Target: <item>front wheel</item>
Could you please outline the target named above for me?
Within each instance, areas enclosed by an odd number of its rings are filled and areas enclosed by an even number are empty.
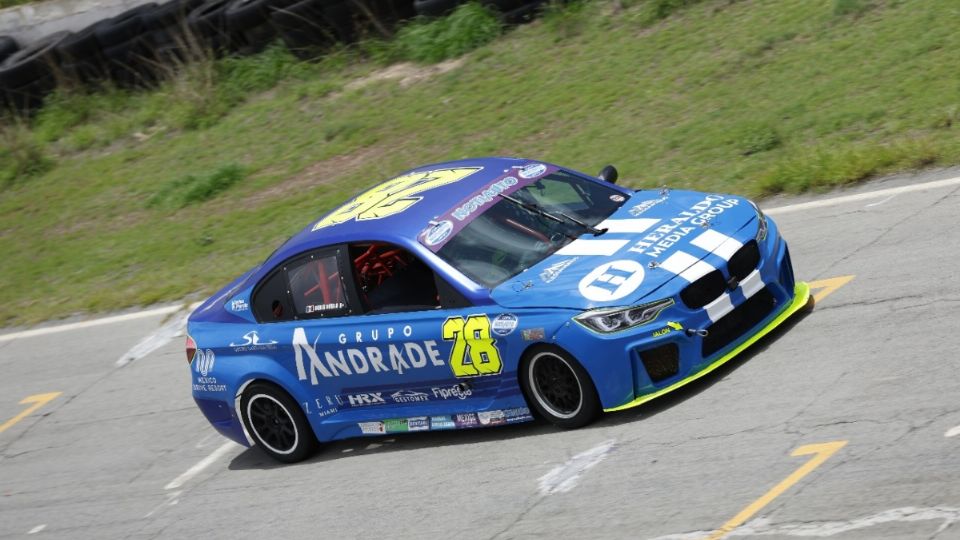
[[[570,429],[584,426],[594,421],[600,415],[601,407],[595,387],[589,375],[576,359],[564,351],[557,348],[545,347],[533,351],[527,358],[520,371],[521,383],[530,403],[537,412],[548,421],[562,428]]]
[[[286,393],[274,385],[262,383],[254,383],[247,388],[241,399],[241,415],[246,429],[263,452],[272,458],[282,462],[291,463],[302,461],[314,453],[319,445],[306,418],[296,402]]]

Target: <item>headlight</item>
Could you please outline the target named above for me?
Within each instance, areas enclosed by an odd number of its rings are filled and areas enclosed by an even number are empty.
[[[767,225],[767,220],[764,214],[757,204],[752,201],[748,201],[755,210],[757,214],[758,224],[758,231],[755,238],[759,242],[764,241],[767,237],[768,226]]]
[[[669,298],[637,306],[624,308],[606,308],[587,311],[574,317],[576,321],[593,330],[602,333],[609,333],[624,330],[645,324],[655,320],[662,311],[674,304],[674,300]]]

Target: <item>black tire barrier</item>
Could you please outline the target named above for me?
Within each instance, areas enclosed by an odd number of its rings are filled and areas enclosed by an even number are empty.
[[[159,5],[154,9],[142,15],[143,24],[146,30],[153,31],[164,29],[169,32],[171,28],[183,28],[188,14],[204,2],[202,0],[171,0]]]
[[[228,28],[234,32],[243,32],[269,23],[269,17],[274,12],[289,6],[294,2],[290,0],[231,0],[225,11],[226,23]]]
[[[201,46],[212,49],[215,54],[220,54],[231,47],[232,41],[226,22],[225,11],[231,0],[208,0],[191,11],[187,18],[187,26]]]
[[[26,85],[15,88],[0,88],[0,108],[7,109],[22,113],[27,113],[40,108],[43,103],[44,97],[52,91],[55,87],[56,83],[52,76],[46,76],[32,81]]]
[[[96,36],[96,32],[98,28],[106,25],[110,19],[106,19],[93,24],[69,36],[59,43],[56,49],[57,54],[66,61],[81,61],[101,54],[102,49]]]
[[[465,3],[466,0],[414,0],[414,8],[419,15],[430,17],[437,17],[445,15],[452,11],[461,4]]]
[[[19,45],[12,37],[6,36],[0,36],[0,63],[1,63],[20,49]]]
[[[104,51],[130,41],[143,34],[144,30],[143,16],[157,7],[156,3],[149,3],[135,7],[105,21],[101,24],[96,25],[95,33],[97,40]]]
[[[503,22],[510,25],[517,25],[529,22],[536,17],[542,7],[546,4],[548,0],[535,0],[513,10],[504,12],[502,16]]]
[[[337,38],[335,29],[331,27],[324,15],[322,0],[302,0],[271,14],[270,19],[287,48],[296,56],[301,59],[314,59],[319,51],[334,44]]]
[[[482,4],[488,7],[495,9],[501,13],[506,13],[526,7],[530,2],[530,0],[482,0]]]
[[[56,46],[71,34],[66,31],[62,31],[47,36],[12,54],[0,64],[0,88],[7,89],[16,89],[26,87],[36,80],[52,76],[54,66],[58,65],[58,59],[55,52]]]

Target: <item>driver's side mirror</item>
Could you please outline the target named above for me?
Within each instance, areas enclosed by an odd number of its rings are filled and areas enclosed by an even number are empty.
[[[616,168],[612,165],[606,165],[601,171],[598,176],[599,179],[603,180],[612,184],[616,184],[618,177],[618,172]]]

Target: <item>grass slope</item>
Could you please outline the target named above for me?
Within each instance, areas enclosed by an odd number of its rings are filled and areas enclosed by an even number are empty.
[[[208,293],[265,257],[278,243],[357,191],[417,164],[478,155],[523,155],[566,164],[592,173],[612,162],[637,186],[665,185],[759,195],[831,186],[894,170],[960,161],[960,145],[955,124],[960,117],[960,33],[955,32],[960,12],[951,2],[919,0],[716,0],[694,3],[657,22],[656,9],[693,3],[680,0],[598,0],[553,13],[468,54],[462,66],[407,85],[395,79],[356,81],[379,68],[374,60],[359,62],[357,53],[339,53],[316,65],[293,64],[276,51],[230,68],[216,66],[222,82],[201,87],[200,99],[175,84],[150,94],[68,99],[11,136],[20,152],[38,150],[53,160],[32,174],[12,175],[0,196],[0,324],[22,324],[81,311],[99,311]],[[225,78],[223,69],[254,71],[261,77]],[[200,196],[188,195],[199,182]]]

